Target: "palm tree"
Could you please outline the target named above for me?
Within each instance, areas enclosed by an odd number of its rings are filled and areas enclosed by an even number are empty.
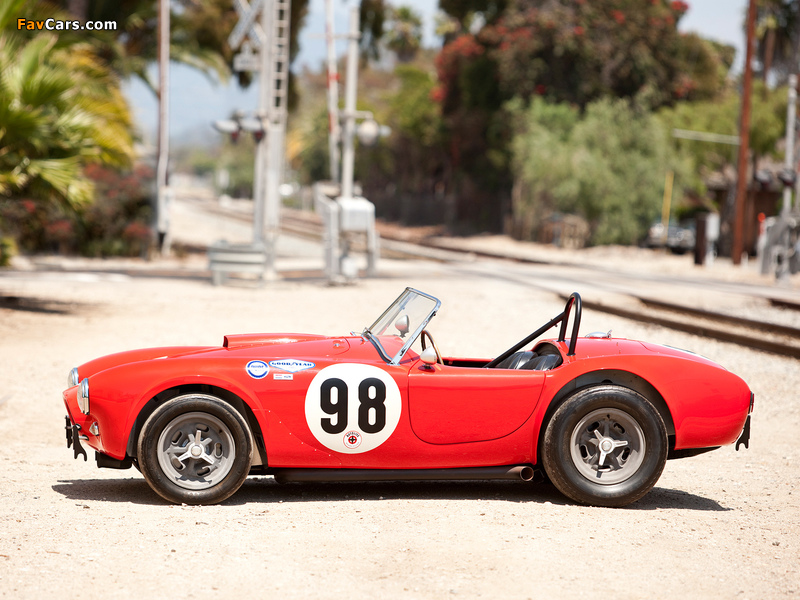
[[[798,63],[800,44],[800,4],[793,0],[764,0],[759,4],[756,29],[757,46],[756,53],[762,65],[762,77],[765,82],[771,71],[775,73],[777,85],[785,84],[786,80],[790,74],[798,72]]]
[[[26,13],[24,0],[10,0],[0,10],[0,197],[42,199],[73,207],[92,200],[93,188],[91,182],[84,174],[84,166],[93,163],[122,166],[130,164],[133,154],[130,113],[120,90],[118,79],[98,57],[88,42],[65,43],[64,39],[46,31],[36,32],[32,37],[16,30],[16,18]]]
[[[400,62],[410,62],[414,57],[421,46],[422,32],[422,21],[420,15],[408,6],[402,6],[393,10],[391,26],[386,36],[387,47],[395,52]]]

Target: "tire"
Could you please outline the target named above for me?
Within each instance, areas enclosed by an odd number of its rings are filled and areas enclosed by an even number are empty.
[[[138,459],[140,470],[153,490],[169,502],[190,504],[214,504],[225,500],[239,489],[249,473],[253,452],[252,436],[244,419],[232,406],[217,397],[201,394],[189,394],[176,397],[159,406],[147,420],[142,428],[138,441]]]
[[[542,458],[544,469],[552,482],[565,496],[581,504],[609,507],[621,507],[640,499],[655,485],[665,466],[668,447],[666,428],[660,414],[648,400],[633,390],[615,385],[605,385],[579,390],[559,407],[547,425],[543,439]]]

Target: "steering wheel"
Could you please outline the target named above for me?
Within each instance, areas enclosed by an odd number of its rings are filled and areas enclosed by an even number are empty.
[[[434,340],[431,334],[425,329],[421,332],[420,339],[422,350],[426,350],[426,337],[430,342],[431,346],[434,350],[436,354],[436,362],[441,365],[443,365],[442,357]]]

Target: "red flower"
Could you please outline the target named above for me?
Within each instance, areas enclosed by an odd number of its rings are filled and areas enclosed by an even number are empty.
[[[126,226],[122,234],[125,239],[132,240],[147,240],[150,236],[150,230],[148,226],[138,221],[134,221]]]
[[[578,26],[574,27],[573,32],[576,36],[581,36],[583,35],[585,31],[583,27],[581,26]]]
[[[670,6],[672,11],[678,13],[683,14],[689,9],[689,5],[685,2],[681,0],[673,0]]]
[[[446,93],[445,89],[441,86],[438,86],[432,90],[430,94],[431,99],[435,102],[440,103],[445,99]]]
[[[612,18],[619,24],[623,24],[626,20],[626,16],[625,15],[622,11],[618,10],[612,10],[611,13]]]
[[[45,230],[48,237],[57,241],[68,241],[72,236],[72,223],[64,218],[50,223],[45,226]]]

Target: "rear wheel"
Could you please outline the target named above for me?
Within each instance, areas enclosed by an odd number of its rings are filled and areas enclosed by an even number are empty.
[[[644,397],[630,389],[612,385],[603,385],[578,391],[556,410],[545,431],[542,453],[542,463],[547,474],[555,486],[569,498],[580,503],[601,506],[616,507],[630,504],[645,495],[655,484],[663,470],[667,454],[667,435],[663,420],[653,405]]]
[[[153,489],[164,498],[172,502],[191,504],[211,504],[221,502],[237,491],[249,473],[253,450],[250,432],[244,419],[233,407],[217,397],[200,394],[190,394],[173,398],[157,408],[144,424],[138,440],[138,461],[142,474]]]

